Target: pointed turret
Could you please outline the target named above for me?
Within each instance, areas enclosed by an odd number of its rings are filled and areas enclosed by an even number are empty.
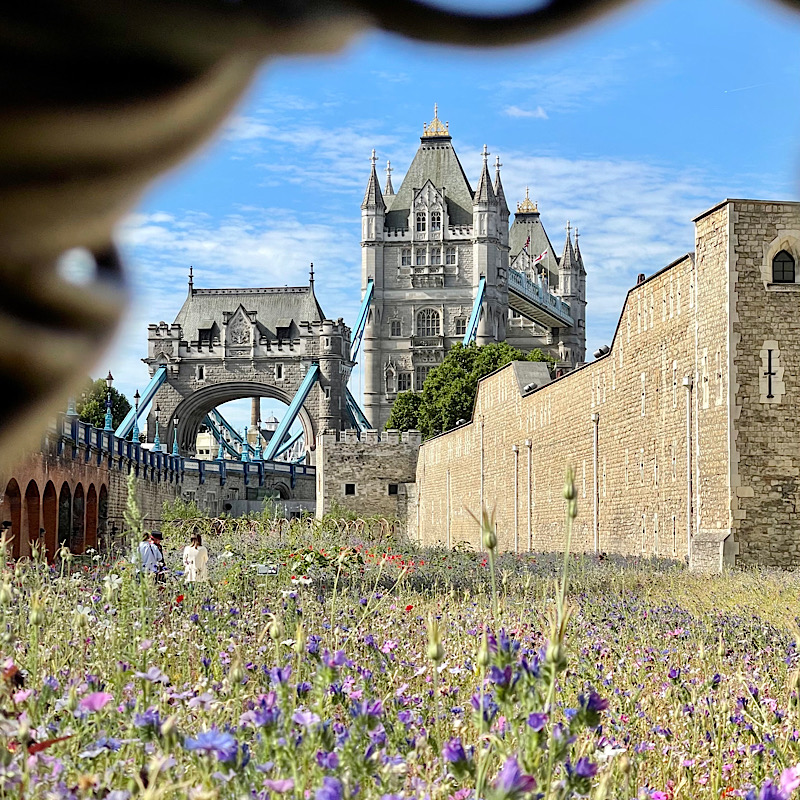
[[[582,276],[583,268],[579,253],[573,246],[570,223],[566,227],[567,234],[562,257],[559,266],[559,278],[558,295],[569,304],[573,327],[559,329],[559,347],[560,357],[565,366],[571,368],[583,362],[585,355],[585,281]]]
[[[559,266],[559,271],[562,278],[566,277],[566,273],[573,272],[577,274],[579,267],[575,251],[573,247],[571,233],[571,227],[568,220],[566,228],[567,234],[562,257]]]
[[[387,159],[386,176],[386,181],[384,193],[385,196],[394,196],[395,193],[393,188],[391,176],[393,169],[391,166],[391,161]]]
[[[376,163],[377,161],[376,152],[373,148],[371,160],[372,166],[370,176],[364,198],[361,206],[362,210],[376,210],[381,212],[385,212],[385,205],[379,184],[376,169]]]
[[[510,216],[510,212],[507,203],[500,175],[500,169],[502,166],[498,155],[495,162],[495,172],[494,191],[499,207],[501,215],[507,220]]]
[[[585,276],[586,274],[582,257],[580,250],[579,243],[579,232],[577,226],[575,229],[575,255],[579,267],[581,276]]]
[[[486,145],[484,145],[482,156],[483,156],[483,165],[481,174],[474,198],[474,204],[483,203],[493,205],[496,203],[496,197],[489,173],[488,164],[488,158],[489,152]]]

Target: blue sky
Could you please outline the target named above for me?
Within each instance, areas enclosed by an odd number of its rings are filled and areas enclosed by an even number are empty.
[[[337,56],[284,59],[267,65],[220,134],[191,160],[152,187],[118,232],[132,280],[134,302],[112,348],[94,370],[102,376],[110,366],[120,389],[129,396],[147,383],[147,371],[139,359],[146,354],[147,323],[173,320],[185,296],[188,267],[194,265],[196,287],[296,285],[307,282],[309,261],[315,264],[319,299],[327,315],[354,323],[360,301],[360,208],[373,146],[382,165],[391,158],[396,188],[417,147],[423,124],[431,119],[434,101],[449,124],[455,147],[474,188],[484,142],[501,160],[509,205],[521,200],[528,184],[555,247],[562,247],[566,220],[579,227],[587,275],[587,351],[610,341],[625,294],[638,273],[655,271],[694,247],[692,217],[726,197],[797,199],[800,170],[800,17],[764,0],[666,0],[637,3],[597,24],[543,45],[484,51],[422,46],[380,33],[366,34]],[[239,426],[250,419],[244,403],[230,411]],[[357,374],[350,388],[360,389]]]

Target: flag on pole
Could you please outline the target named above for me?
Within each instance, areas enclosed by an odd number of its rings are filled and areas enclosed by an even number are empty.
[[[547,250],[546,250],[540,254],[533,259],[533,263],[538,263],[542,261],[546,256],[547,254]]]

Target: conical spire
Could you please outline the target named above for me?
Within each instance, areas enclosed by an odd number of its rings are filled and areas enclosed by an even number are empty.
[[[578,262],[575,251],[573,247],[571,233],[571,227],[568,220],[566,228],[567,234],[563,254],[560,262],[559,269],[560,272],[578,268]]]
[[[489,152],[487,146],[484,145],[482,154],[483,158],[483,165],[481,174],[474,198],[474,203],[486,203],[493,204],[496,200],[494,189],[493,189],[488,167],[488,160]]]
[[[584,275],[586,274],[582,257],[579,246],[579,232],[577,226],[575,229],[575,254],[578,265],[581,273]]]
[[[507,218],[509,211],[500,176],[500,169],[502,166],[498,155],[495,162],[495,173],[494,192],[501,211]]]
[[[385,212],[385,205],[379,184],[376,169],[376,163],[377,161],[376,152],[373,148],[372,152],[371,163],[372,164],[370,176],[364,199],[361,209],[376,208]]]
[[[393,172],[393,168],[391,166],[391,161],[387,159],[386,174],[386,181],[384,193],[385,196],[392,196],[395,194],[392,183],[391,174]]]

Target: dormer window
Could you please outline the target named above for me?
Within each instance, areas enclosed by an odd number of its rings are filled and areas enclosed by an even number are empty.
[[[430,216],[431,226],[431,231],[436,232],[441,231],[441,211],[433,211]]]
[[[795,260],[787,251],[782,250],[773,258],[772,265],[772,283],[795,283]]]
[[[422,233],[426,232],[426,216],[424,212],[416,212],[416,233]]]

